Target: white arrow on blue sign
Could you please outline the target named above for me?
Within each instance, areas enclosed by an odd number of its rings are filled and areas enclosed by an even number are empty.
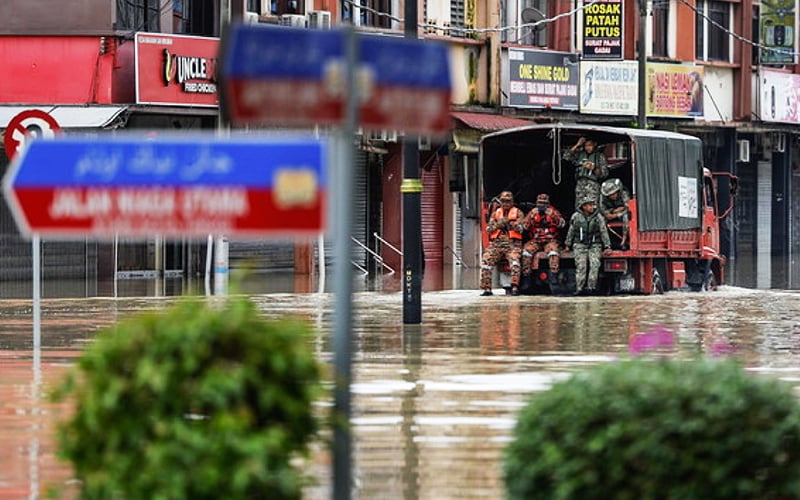
[[[344,52],[345,30],[311,30],[261,25],[235,25],[222,45],[222,102],[228,118],[236,125],[286,124],[299,125],[324,124],[341,124],[344,120],[346,70]],[[422,134],[444,134],[450,129],[449,111],[451,88],[448,46],[442,43],[396,37],[358,33],[357,40],[359,58],[355,72],[359,95],[354,97],[359,104],[359,125],[365,128],[402,130]]]
[[[28,236],[35,234],[51,237],[111,237],[115,235],[148,237],[157,234],[169,236],[204,236],[210,233],[243,236],[314,234],[323,230],[327,183],[326,170],[328,150],[326,142],[305,136],[268,139],[253,136],[223,138],[199,135],[160,137],[118,136],[103,139],[67,137],[33,141],[16,159],[3,180],[3,188],[21,232]]]

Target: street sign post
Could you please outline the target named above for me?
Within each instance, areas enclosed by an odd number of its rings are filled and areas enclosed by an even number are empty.
[[[35,234],[50,237],[113,237],[118,234],[128,237],[148,237],[153,235],[206,237],[211,232],[243,237],[316,234],[323,230],[327,182],[325,170],[327,147],[323,141],[305,136],[276,139],[249,136],[225,138],[187,135],[151,138],[127,136],[97,139],[67,137],[33,141],[17,157],[3,181],[4,192],[21,232],[28,236]]]
[[[236,125],[294,124],[299,125],[327,124],[340,125],[344,122],[346,94],[345,30],[310,30],[261,25],[236,25],[222,43],[222,107],[230,122]],[[402,130],[408,133],[439,135],[447,134],[451,127],[449,113],[451,88],[448,49],[445,44],[412,39],[359,33],[356,37],[358,59],[355,64],[356,92],[355,98],[358,106],[358,125],[368,129]]]
[[[23,148],[28,139],[39,138],[52,138],[62,129],[56,119],[46,112],[38,109],[30,109],[19,113],[10,120],[6,129],[4,136],[4,144],[6,155],[12,161],[19,150]]]

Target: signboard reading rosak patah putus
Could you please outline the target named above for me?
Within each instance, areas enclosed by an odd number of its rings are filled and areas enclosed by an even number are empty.
[[[621,60],[623,56],[623,28],[624,12],[622,0],[586,0],[583,12],[583,22],[582,37],[583,41],[582,60],[597,60],[601,59],[612,60]]]

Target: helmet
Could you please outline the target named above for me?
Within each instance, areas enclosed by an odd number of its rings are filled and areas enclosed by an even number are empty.
[[[549,205],[550,199],[549,200],[549,195],[542,193],[537,196],[537,200],[536,203],[539,204]]]
[[[579,208],[588,203],[591,203],[596,204],[596,200],[594,197],[590,196],[582,196],[578,201],[578,205],[577,205]]]
[[[604,196],[608,196],[620,190],[622,186],[622,184],[620,180],[616,178],[607,180],[603,183],[601,187],[601,191]]]

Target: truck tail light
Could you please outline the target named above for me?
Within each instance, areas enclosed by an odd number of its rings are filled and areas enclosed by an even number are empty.
[[[609,272],[615,272],[626,273],[628,270],[628,264],[626,259],[604,259],[604,271]]]

